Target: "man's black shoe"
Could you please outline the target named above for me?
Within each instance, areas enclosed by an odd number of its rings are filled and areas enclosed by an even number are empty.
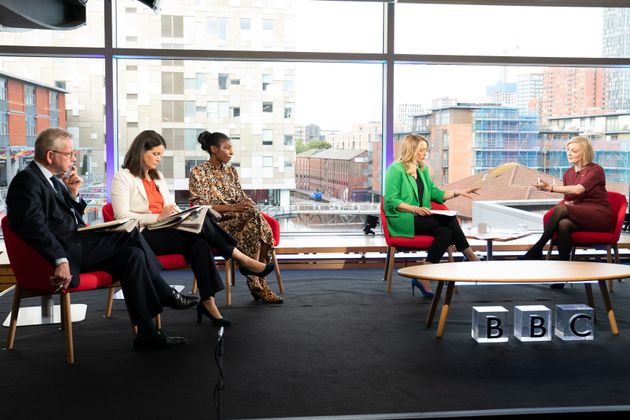
[[[134,351],[155,350],[168,348],[187,343],[187,340],[183,337],[173,337],[167,336],[161,332],[155,334],[146,336],[142,335],[137,336],[134,340],[133,347],[134,345]]]
[[[185,309],[194,306],[199,302],[199,298],[195,296],[187,296],[183,295],[173,288],[171,294],[163,301],[163,306],[169,307],[173,309]]]
[[[551,284],[550,287],[552,289],[564,289],[565,285],[565,283],[553,283],[555,284]]]

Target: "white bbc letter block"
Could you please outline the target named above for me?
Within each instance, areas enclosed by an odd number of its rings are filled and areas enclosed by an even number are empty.
[[[551,310],[543,305],[523,305],[515,307],[514,322],[514,336],[519,340],[523,342],[542,341],[551,341]]]
[[[594,340],[593,327],[594,309],[584,304],[564,304],[562,305],[556,305],[555,324],[555,335],[565,341]]]
[[[508,341],[507,328],[508,310],[501,306],[478,306],[472,308],[472,321],[471,334],[473,339],[479,343],[495,343]]]

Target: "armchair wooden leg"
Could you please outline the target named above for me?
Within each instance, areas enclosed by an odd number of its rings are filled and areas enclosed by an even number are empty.
[[[196,277],[194,277],[192,286],[191,290],[191,294],[195,294],[197,292],[198,288]]]
[[[155,324],[157,329],[160,330],[162,329],[161,318],[160,314],[157,314],[154,319]]]
[[[70,293],[63,293],[61,297],[61,306],[63,326],[65,331],[66,344],[67,352],[67,364],[74,364],[74,355],[73,338],[72,325],[71,312]]]
[[[284,288],[281,275],[280,273],[280,269],[278,263],[275,250],[272,249],[271,253],[273,264],[274,262],[275,268],[275,272],[277,280],[280,293],[284,293]]]
[[[612,246],[608,244],[607,249],[607,263],[611,264],[612,262],[613,264],[613,253]],[[612,280],[608,280],[608,286],[609,292],[613,293],[614,291],[614,281]]]
[[[21,292],[19,286],[16,284],[14,291],[13,303],[12,304],[10,323],[8,336],[7,349],[12,350],[14,345],[14,341],[16,332],[17,320],[20,306],[21,296]]]
[[[111,318],[112,311],[113,305],[113,300],[115,292],[115,288],[111,286],[108,290],[108,294],[105,311],[105,317],[107,318]]]
[[[392,283],[392,272],[394,267],[395,261],[395,257],[396,247],[392,246],[388,248],[388,258],[387,256],[388,263],[385,268],[385,276],[387,280],[387,293],[391,295]]]
[[[554,244],[552,239],[547,251],[546,260],[550,260],[551,258],[552,253]]]

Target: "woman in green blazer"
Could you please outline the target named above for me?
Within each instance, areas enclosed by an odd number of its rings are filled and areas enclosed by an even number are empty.
[[[470,194],[476,193],[479,188],[473,188],[462,190],[445,191],[436,187],[429,176],[428,169],[424,163],[429,147],[428,141],[420,136],[411,134],[406,136],[401,145],[401,154],[398,160],[389,167],[386,174],[385,183],[384,210],[389,231],[392,236],[413,237],[417,235],[427,235],[435,238],[429,250],[425,263],[438,263],[446,251],[449,245],[454,244],[458,251],[462,252],[469,261],[478,261],[478,258],[471,249],[465,236],[458,222],[454,216],[432,215],[431,206],[431,201],[442,203],[448,199],[462,195],[470,198]],[[415,278],[412,282],[412,292],[417,286],[425,297],[433,297],[429,282],[425,280],[418,282]]]

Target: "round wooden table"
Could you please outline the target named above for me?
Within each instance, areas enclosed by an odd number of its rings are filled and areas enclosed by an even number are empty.
[[[450,304],[456,282],[509,284],[514,283],[568,283],[597,281],[602,295],[612,333],[617,336],[619,332],[605,280],[621,279],[630,276],[630,266],[618,264],[572,261],[513,261],[459,262],[421,265],[403,268],[397,271],[401,276],[420,279],[438,281],[437,286],[427,319],[427,326],[431,327],[444,284],[446,283],[447,289],[438,324],[437,337],[441,339],[443,335]],[[589,306],[594,307],[594,300],[590,283],[584,283]]]

